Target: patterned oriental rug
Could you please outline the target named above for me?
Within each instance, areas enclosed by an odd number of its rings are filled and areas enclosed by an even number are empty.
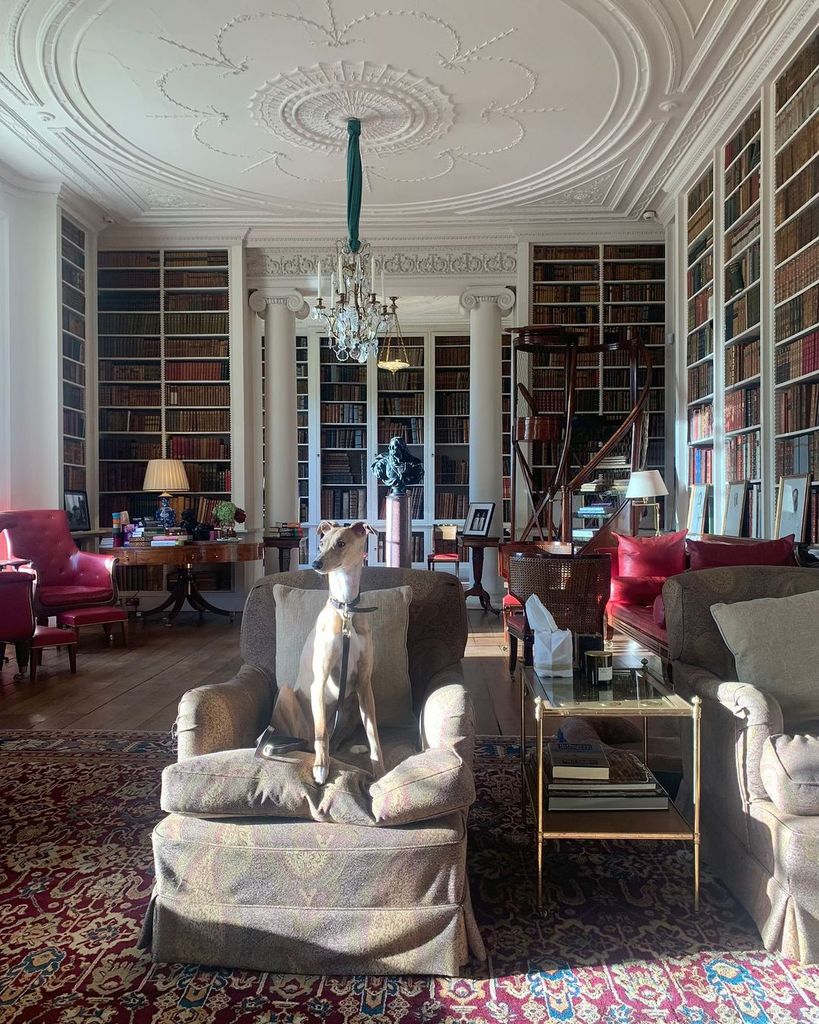
[[[200,968],[194,965],[155,965],[135,946],[151,887],[150,831],[158,817],[160,769],[174,757],[171,741],[162,734],[0,732],[0,1018],[3,1024],[94,1021],[103,1024],[221,1024],[226,1021],[259,1024],[348,1024],[372,1020],[392,1024],[581,1022],[585,1024],[724,1024],[819,1024],[819,967],[806,968],[765,952],[750,920],[721,885],[705,872],[701,914],[691,908],[691,858],[684,846],[672,844],[562,843],[548,854],[547,914],[535,914],[532,847],[520,823],[515,748],[491,737],[480,740],[477,761],[478,800],[471,817],[469,848],[473,900],[491,960],[458,979],[398,977],[302,977]]]

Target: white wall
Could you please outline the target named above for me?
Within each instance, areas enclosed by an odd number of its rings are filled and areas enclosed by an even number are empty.
[[[59,219],[56,190],[30,191],[0,181],[0,389],[0,508],[37,508],[62,507],[61,453],[61,395],[58,263]]]

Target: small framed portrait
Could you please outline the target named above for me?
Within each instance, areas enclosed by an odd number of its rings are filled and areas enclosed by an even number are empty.
[[[706,532],[710,491],[711,484],[693,484],[689,489],[689,499],[687,529],[691,535],[700,535]]]
[[[748,481],[729,482],[722,527],[722,534],[726,536],[737,537],[741,536],[745,513],[747,499]]]
[[[487,537],[490,529],[495,507],[495,502],[478,502],[469,504],[462,534],[465,537]]]
[[[805,528],[807,523],[808,501],[811,476],[807,475],[779,477],[775,522],[775,537],[782,538],[793,534],[796,543],[801,543],[804,539]]]
[[[88,504],[87,491],[64,491],[64,508],[67,514],[70,530],[74,532],[91,530],[91,525]]]

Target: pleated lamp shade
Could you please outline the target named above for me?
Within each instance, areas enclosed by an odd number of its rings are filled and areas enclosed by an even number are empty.
[[[153,459],[148,462],[142,490],[173,494],[190,490],[189,483],[183,461],[168,459]]]

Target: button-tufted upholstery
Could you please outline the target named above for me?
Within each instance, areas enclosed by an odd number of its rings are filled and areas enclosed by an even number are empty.
[[[35,613],[39,617],[56,614],[61,611],[89,605],[112,604],[116,598],[116,587],[113,574],[114,556],[79,551],[71,536],[65,510],[20,510],[0,513],[0,527],[7,557],[16,557],[30,560],[36,573],[34,596]]]

